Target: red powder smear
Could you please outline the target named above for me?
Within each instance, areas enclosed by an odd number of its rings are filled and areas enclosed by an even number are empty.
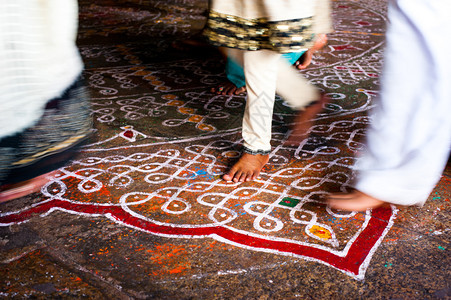
[[[368,26],[372,25],[372,24],[366,21],[359,21],[354,23],[360,25],[364,26]]]
[[[334,50],[337,51],[351,50],[355,50],[358,49],[350,45],[336,45],[338,46],[333,46]]]
[[[123,135],[128,138],[132,138],[134,135],[133,131],[129,130],[125,131]]]

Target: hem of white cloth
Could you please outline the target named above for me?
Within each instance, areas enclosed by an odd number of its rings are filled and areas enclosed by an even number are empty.
[[[36,124],[42,116],[47,102],[62,95],[68,87],[72,85],[81,74],[83,69],[83,64],[80,57],[77,52],[77,57],[70,63],[66,63],[64,67],[61,71],[62,76],[55,76],[55,80],[57,78],[58,82],[53,82],[52,87],[47,87],[46,91],[43,91],[41,95],[30,95],[30,101],[36,102],[32,105],[28,106],[34,109],[23,110],[23,108],[15,108],[7,112],[2,112],[2,119],[0,129],[0,139],[16,134]]]
[[[257,155],[267,155],[272,151],[270,150],[252,150],[246,147],[243,147],[243,152],[248,153],[246,154]]]

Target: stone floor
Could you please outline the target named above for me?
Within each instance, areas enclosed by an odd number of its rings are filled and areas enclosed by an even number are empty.
[[[351,168],[357,152],[363,149],[362,140],[369,121],[366,115],[378,91],[383,52],[386,17],[386,2],[382,0],[357,0],[333,1],[334,33],[330,34],[328,46],[316,54],[313,64],[301,73],[333,100],[317,118],[308,138],[296,147],[282,146],[294,113],[279,97],[274,108],[273,148],[270,161],[256,182],[236,184],[223,182],[221,176],[239,156],[241,143],[240,124],[245,102],[245,96],[217,96],[209,91],[225,80],[224,63],[216,50],[208,47],[188,47],[179,42],[199,34],[205,22],[206,0],[81,0],[78,44],[85,63],[84,79],[91,92],[94,136],[75,161],[60,170],[39,193],[0,204],[0,297],[7,299],[57,299],[76,298],[99,299],[450,299],[449,239],[451,166],[447,167],[441,180],[424,207],[387,207],[361,213],[346,213],[332,210],[323,203],[328,192],[348,189],[354,177]]]

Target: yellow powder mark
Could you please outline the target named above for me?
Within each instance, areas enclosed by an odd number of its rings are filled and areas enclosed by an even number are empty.
[[[322,239],[328,240],[329,239],[332,237],[331,232],[327,229],[323,227],[316,225],[309,229],[310,232],[315,235]]]
[[[185,114],[192,114],[196,111],[194,109],[185,107],[179,107],[178,110],[180,113]]]

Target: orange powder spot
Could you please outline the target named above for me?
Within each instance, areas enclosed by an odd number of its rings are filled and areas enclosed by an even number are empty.
[[[187,120],[191,122],[197,123],[203,120],[203,117],[199,115],[194,115],[192,116]]]
[[[163,95],[162,98],[168,100],[173,100],[177,98],[177,96],[173,94],[166,94],[168,95]]]
[[[154,76],[146,76],[142,78],[145,80],[152,81],[154,81],[158,78]]]
[[[179,100],[175,100],[168,102],[167,105],[172,106],[180,106],[184,104],[184,102]]]
[[[146,68],[141,66],[138,66],[130,68],[130,70],[143,70]]]
[[[176,273],[180,273],[187,268],[183,266],[179,266],[171,270],[168,270],[168,273],[172,274]]]
[[[145,76],[151,74],[151,72],[149,71],[142,70],[135,72],[134,75],[141,76]]]
[[[213,126],[206,124],[200,124],[196,127],[199,129],[203,131],[209,131],[207,132],[214,131],[215,128]]]
[[[161,245],[155,245],[155,249],[151,250],[151,248],[145,251],[151,255],[149,258],[152,262],[159,265],[159,273],[153,275],[173,274],[182,272],[189,267],[189,263],[186,260],[186,250],[184,246],[179,246],[171,244],[163,244]]]
[[[178,107],[178,111],[183,114],[191,114],[195,112],[195,110],[191,108],[184,107],[180,107],[179,109]]]

